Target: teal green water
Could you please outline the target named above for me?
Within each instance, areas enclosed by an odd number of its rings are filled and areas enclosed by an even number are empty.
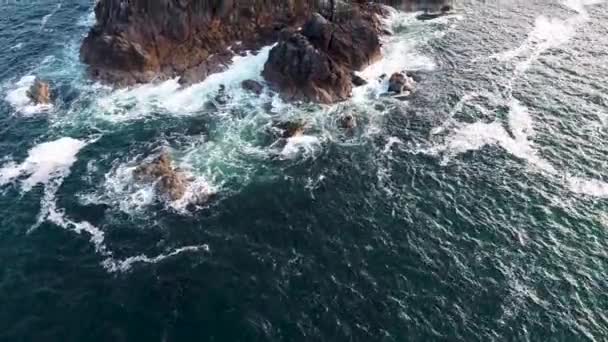
[[[384,59],[360,73],[371,82],[355,90],[351,101],[328,107],[284,103],[268,90],[256,97],[239,90],[242,79],[259,78],[268,49],[235,60],[229,70],[185,90],[175,81],[118,90],[88,81],[77,55],[80,42],[93,22],[91,3],[83,0],[2,2],[0,19],[0,135],[0,341],[605,341],[608,337],[608,233],[608,181],[606,177],[608,145],[608,3],[588,0],[483,3],[469,2],[454,15],[421,23],[411,14],[395,12],[386,22],[394,34],[384,39]],[[158,197],[152,187],[133,182],[132,169],[164,148],[169,150],[176,164],[195,179],[184,201],[170,202]],[[416,72],[418,90],[408,102],[401,102],[380,95],[386,86],[378,76],[405,69]],[[36,75],[51,82],[56,101],[50,109],[30,104],[24,94]],[[303,118],[307,123],[306,135],[285,142],[277,138],[273,121]],[[340,129],[339,115],[353,113],[359,126],[351,133]],[[213,193],[213,200],[201,205],[191,199]]]

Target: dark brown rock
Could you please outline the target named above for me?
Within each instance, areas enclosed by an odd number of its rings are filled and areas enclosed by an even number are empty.
[[[51,92],[49,84],[40,80],[37,77],[34,82],[30,88],[27,92],[27,95],[34,104],[41,104],[45,105],[51,103]]]
[[[303,31],[312,46],[322,52],[320,57],[305,51],[305,44],[290,44],[291,48],[301,48],[300,57],[307,56],[302,62],[310,68],[310,58],[322,64],[320,68],[330,72],[321,77],[317,69],[302,78],[308,79],[306,89],[295,92],[303,98],[319,99],[323,102],[332,102],[348,96],[349,88],[343,85],[342,75],[336,66],[343,67],[344,71],[357,70],[372,62],[380,56],[379,33],[383,32],[377,16],[386,14],[384,7],[362,0],[295,0],[283,1],[251,0],[245,1],[222,0],[98,0],[95,9],[96,23],[85,38],[81,47],[81,58],[87,65],[91,76],[97,80],[122,86],[176,77],[180,77],[180,84],[187,85],[204,80],[208,75],[223,70],[230,62],[232,56],[247,50],[254,50],[277,41],[280,30],[298,27],[305,23],[315,11],[325,16],[318,15]],[[420,9],[416,4],[445,4],[446,0],[379,0],[375,2],[389,4],[404,10]],[[295,53],[282,51],[281,55],[291,55]],[[320,61],[328,56],[333,62]],[[313,85],[309,81],[322,82]]]
[[[389,84],[388,91],[397,94],[401,94],[405,92],[412,92],[414,88],[414,81],[404,73],[394,73],[389,79]]]
[[[313,46],[306,37],[299,33],[291,32],[284,32],[278,44],[271,50],[263,72],[265,78],[271,87],[278,91],[287,99],[310,101],[322,103],[331,103],[347,99],[350,95],[352,88],[350,74],[347,69],[337,63],[326,54]]]
[[[271,51],[263,73],[270,86],[282,94],[285,98],[324,103],[333,103],[347,99],[351,95],[353,83],[364,84],[364,80],[353,77],[353,71],[359,70],[380,58],[379,22],[375,13],[364,4],[351,6],[347,15],[334,15],[332,22],[318,13],[313,14],[303,27],[301,32],[283,31],[279,42]]]

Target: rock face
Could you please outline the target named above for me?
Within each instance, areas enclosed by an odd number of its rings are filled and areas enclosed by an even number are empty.
[[[379,34],[381,26],[372,8],[362,4],[348,7],[347,12],[333,13],[333,22],[316,12],[300,32],[284,31],[281,35],[279,42],[271,51],[263,72],[264,76],[271,86],[288,99],[302,100],[325,103],[331,103],[347,99],[351,94],[353,82],[353,71],[362,69],[381,57]]]
[[[278,45],[271,50],[268,61],[265,66],[263,74],[265,78],[274,89],[279,91],[284,97],[293,100],[304,100],[325,103],[329,103],[347,99],[350,95],[352,88],[350,76],[346,69],[339,65],[325,53],[315,48],[306,37],[299,33],[285,32]]]
[[[45,105],[51,103],[51,93],[49,84],[40,80],[37,77],[34,82],[30,88],[27,92],[27,95],[31,100],[35,104],[41,104]]]
[[[142,165],[135,169],[134,176],[137,181],[148,183],[156,182],[156,188],[159,193],[174,201],[182,198],[186,191],[187,187],[190,182],[184,173],[173,167],[168,153],[163,152],[150,163]]]
[[[301,0],[279,1],[253,0],[244,1],[224,0],[99,0],[95,9],[96,23],[83,42],[81,49],[81,59],[90,66],[90,73],[94,78],[120,85],[147,82],[157,78],[165,78],[185,75],[186,83],[202,80],[209,74],[215,72],[230,59],[232,54],[229,50],[256,48],[273,40],[282,28],[301,24],[314,9],[323,8],[325,1],[305,1]]]
[[[98,80],[120,86],[178,77],[181,83],[186,85],[203,80],[209,75],[224,70],[234,54],[246,50],[254,50],[276,41],[284,29],[291,29],[290,34],[283,34],[264,72],[268,80],[289,97],[325,102],[332,102],[346,98],[350,92],[351,71],[360,69],[380,56],[379,25],[376,15],[382,12],[381,7],[373,3],[384,3],[404,10],[419,9],[428,4],[435,6],[445,5],[449,0],[379,0],[370,2],[363,0],[288,0],[280,1],[258,0],[98,0],[95,8],[96,22],[81,45],[81,59],[88,65],[90,75]],[[308,21],[309,22],[299,34],[293,30]],[[279,60],[284,56],[296,59]],[[321,13],[309,20],[313,13]]]

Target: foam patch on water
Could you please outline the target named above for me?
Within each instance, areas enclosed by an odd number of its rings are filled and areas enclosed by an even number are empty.
[[[565,0],[561,2],[567,7],[579,13],[565,20],[554,18],[549,18],[543,15],[536,18],[534,27],[523,44],[515,49],[496,54],[490,57],[503,61],[509,61],[519,57],[526,57],[516,64],[516,70],[520,73],[524,72],[546,51],[564,44],[574,37],[579,26],[585,23],[589,20],[589,15],[587,11],[586,6],[602,3],[605,0]]]
[[[141,255],[120,260],[112,258],[112,253],[105,244],[105,233],[99,228],[86,221],[77,222],[66,217],[64,210],[57,207],[56,194],[63,182],[63,179],[69,175],[71,167],[77,160],[77,155],[82,148],[96,140],[84,141],[66,137],[53,141],[42,143],[29,150],[28,156],[22,163],[8,162],[0,169],[0,187],[23,177],[28,178],[21,180],[21,187],[23,191],[28,191],[37,184],[44,184],[44,192],[41,202],[41,208],[36,222],[29,230],[36,229],[43,223],[47,221],[80,235],[87,234],[97,253],[104,257],[102,264],[108,271],[113,272],[119,271],[124,272],[129,270],[134,263],[156,263],[182,253],[201,250],[209,251],[209,247],[205,245],[184,247],[176,249],[170,252],[153,257],[148,257]]]
[[[31,99],[27,95],[27,93],[36,80],[36,76],[28,75],[21,78],[7,93],[5,100],[17,111],[25,115],[30,115],[47,111],[53,108],[53,105],[37,104],[39,105],[34,104]]]
[[[11,50],[20,50],[24,45],[25,44],[21,42],[19,43],[18,43],[14,45],[9,49]]]
[[[155,264],[169,258],[174,257],[180,254],[190,252],[200,252],[198,251],[210,252],[210,247],[206,244],[202,244],[204,245],[189,246],[178,248],[165,254],[161,254],[153,257],[149,257],[144,254],[126,258],[122,260],[117,260],[109,258],[103,262],[103,266],[110,272],[126,272],[130,270],[134,264],[141,263]]]
[[[540,155],[533,143],[534,129],[533,120],[526,107],[516,100],[512,100],[509,105],[510,109],[508,123],[509,130],[500,122],[496,121],[491,123],[476,122],[469,124],[459,124],[446,138],[444,143],[429,149],[424,152],[434,155],[443,154],[448,162],[451,157],[471,151],[479,150],[487,145],[497,145],[501,147],[507,152],[517,158],[525,161],[537,171],[550,176],[557,180],[561,180],[564,185],[569,188],[572,192],[597,197],[608,197],[608,183],[601,180],[579,177],[559,170],[547,160]]]
[[[40,184],[47,184],[53,179],[63,177],[67,175],[73,163],[77,160],[76,156],[79,152],[87,143],[83,141],[67,137],[64,137],[57,140],[40,144],[32,148],[28,153],[28,157],[21,163],[9,162],[0,169],[0,187],[21,177],[27,177],[21,181],[21,187],[23,191],[29,191],[34,186]]]
[[[301,153],[305,156],[313,156],[315,152],[320,145],[320,140],[316,136],[306,135],[299,135],[287,139],[287,142],[281,152],[281,157],[290,159],[297,156]]]
[[[105,243],[105,235],[104,231],[86,221],[78,222],[72,220],[66,217],[64,210],[57,209],[54,193],[52,196],[44,196],[48,198],[45,203],[47,214],[44,219],[64,229],[69,230],[79,235],[88,234],[90,243],[95,247],[96,252],[105,259],[100,264],[109,272],[127,272],[131,270],[133,265],[140,263],[145,264],[154,264],[187,252],[196,252],[200,251],[209,252],[211,248],[206,244],[180,247],[166,253],[151,257],[144,255],[140,255],[119,259],[113,257],[113,252],[109,249]]]
[[[244,56],[235,56],[229,68],[222,72],[213,74],[206,78],[203,82],[187,87],[182,87],[177,79],[172,79],[158,84],[154,83],[116,90],[97,101],[98,113],[103,119],[116,122],[138,119],[154,112],[167,112],[177,115],[189,115],[202,109],[216,95],[221,86],[225,86],[225,93],[231,97],[229,105],[240,104],[245,101],[252,102],[260,101],[258,96],[253,96],[241,88],[241,82],[248,79],[256,80],[263,82],[261,74],[270,50],[273,46],[268,46],[261,49],[258,54],[248,54]],[[261,96],[262,99],[267,99],[267,96]]]

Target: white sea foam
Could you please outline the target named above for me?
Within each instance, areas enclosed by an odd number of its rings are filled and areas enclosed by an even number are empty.
[[[188,160],[174,160],[175,165],[185,174],[185,178],[190,180],[183,197],[172,202],[159,194],[154,183],[138,182],[134,177],[133,172],[141,162],[136,158],[119,164],[106,174],[102,187],[95,193],[84,194],[79,196],[82,202],[86,204],[96,203],[94,204],[104,203],[118,208],[125,213],[132,215],[136,215],[144,211],[151,205],[159,201],[164,201],[167,207],[179,212],[187,212],[187,208],[190,204],[205,205],[205,199],[219,191],[218,187],[210,182],[205,174],[196,173]]]
[[[17,50],[21,49],[24,45],[25,44],[21,42],[19,43],[18,43],[11,47],[10,50]]]
[[[403,141],[401,140],[397,137],[389,137],[386,144],[385,145],[383,151],[384,154],[388,154],[392,150],[393,146],[403,144]]]
[[[34,186],[38,184],[48,184],[52,179],[66,176],[69,172],[70,168],[75,161],[78,153],[87,143],[83,141],[66,137],[57,140],[40,144],[32,148],[28,153],[28,157],[21,163],[9,162],[0,169],[0,186],[16,180],[21,177],[28,177],[20,181],[23,191],[28,191]]]
[[[62,6],[60,2],[59,4],[57,4],[54,10],[50,13],[44,16],[41,21],[40,30],[43,30],[46,25],[48,21],[61,7]]]
[[[173,250],[166,253],[151,257],[140,255],[119,259],[113,257],[113,252],[109,249],[105,243],[105,233],[99,228],[86,221],[76,222],[66,217],[64,210],[57,209],[54,194],[50,191],[45,193],[46,200],[43,205],[46,212],[44,219],[60,227],[80,235],[85,234],[89,234],[89,240],[94,247],[97,253],[101,255],[104,259],[101,263],[104,268],[109,272],[126,272],[130,271],[133,265],[140,263],[154,264],[186,252],[196,252],[200,251],[209,252],[211,248],[206,244],[181,247]]]
[[[432,148],[426,151],[432,154],[445,153],[448,157],[464,153],[468,151],[478,150],[488,145],[496,145],[500,146],[511,155],[526,162],[535,170],[552,177],[557,180],[562,180],[563,184],[573,192],[596,197],[608,197],[608,183],[601,180],[591,179],[575,176],[568,172],[558,170],[552,163],[541,156],[535,147],[533,142],[534,128],[533,121],[526,107],[516,100],[511,100],[508,121],[509,132],[505,129],[504,125],[498,121],[490,123],[477,122],[470,124],[461,124],[448,135],[444,144]]]
[[[415,71],[428,71],[436,69],[436,65],[432,58],[420,53],[417,46],[424,42],[420,39],[405,38],[397,34],[383,37],[382,58],[376,62],[370,65],[357,74],[369,82],[366,85],[354,88],[352,101],[358,103],[377,98],[380,94],[385,93],[388,86],[388,76],[383,80],[379,80],[382,75],[390,75],[396,72],[403,72],[404,70]],[[391,31],[401,26],[410,25],[416,21],[414,14],[395,11],[391,10],[390,15],[384,19],[384,25]]]
[[[127,88],[117,90],[97,101],[97,105],[100,113],[104,119],[117,122],[138,119],[155,111],[165,111],[178,115],[188,115],[203,108],[206,103],[216,95],[221,86],[225,86],[225,91],[231,98],[231,105],[242,104],[243,101],[255,102],[260,97],[255,97],[241,89],[241,82],[247,79],[262,80],[261,74],[269,52],[272,46],[267,46],[259,51],[257,55],[249,54],[242,56],[235,56],[229,68],[222,72],[210,75],[203,82],[187,87],[181,87],[177,79],[169,80],[158,84],[154,83]],[[268,99],[265,95],[260,98]]]
[[[152,264],[160,262],[168,258],[174,257],[180,254],[188,252],[200,252],[198,251],[210,252],[210,247],[206,244],[202,244],[204,245],[188,246],[178,248],[165,254],[161,254],[153,257],[149,257],[145,255],[139,255],[119,260],[108,258],[103,262],[103,266],[110,272],[128,272],[134,264],[141,263],[150,263]]]
[[[536,18],[534,27],[523,44],[514,49],[493,55],[492,57],[502,61],[509,61],[518,57],[526,57],[517,63],[516,70],[520,73],[524,72],[547,50],[564,44],[574,37],[578,28],[589,20],[589,15],[587,11],[586,6],[602,3],[605,0],[563,0],[562,3],[569,8],[579,13],[565,20],[554,18],[549,18],[543,15]]]
[[[295,157],[301,153],[306,156],[310,156],[314,155],[321,143],[318,137],[309,135],[299,135],[292,137],[288,138],[286,144],[283,148],[281,152],[282,157],[290,159]]]
[[[43,104],[35,105],[27,95],[27,93],[35,81],[36,77],[31,75],[28,75],[23,77],[14,85],[12,89],[8,91],[5,99],[17,111],[25,115],[30,115],[46,111],[54,107],[51,105],[45,105]]]
[[[155,263],[184,252],[201,250],[210,251],[207,245],[183,247],[155,257],[136,256],[120,260],[112,258],[112,253],[105,244],[105,234],[101,229],[86,221],[77,222],[66,217],[64,210],[57,207],[56,194],[63,181],[70,173],[70,169],[77,159],[76,157],[79,151],[93,140],[87,142],[65,137],[57,140],[40,144],[34,147],[29,151],[28,156],[22,163],[8,162],[0,169],[0,187],[23,177],[28,177],[20,182],[23,191],[28,191],[35,185],[44,184],[44,192],[41,202],[41,207],[37,221],[30,230],[39,227],[43,222],[47,221],[78,234],[87,234],[96,251],[106,259],[102,263],[110,272],[123,271],[128,271],[134,263]]]

